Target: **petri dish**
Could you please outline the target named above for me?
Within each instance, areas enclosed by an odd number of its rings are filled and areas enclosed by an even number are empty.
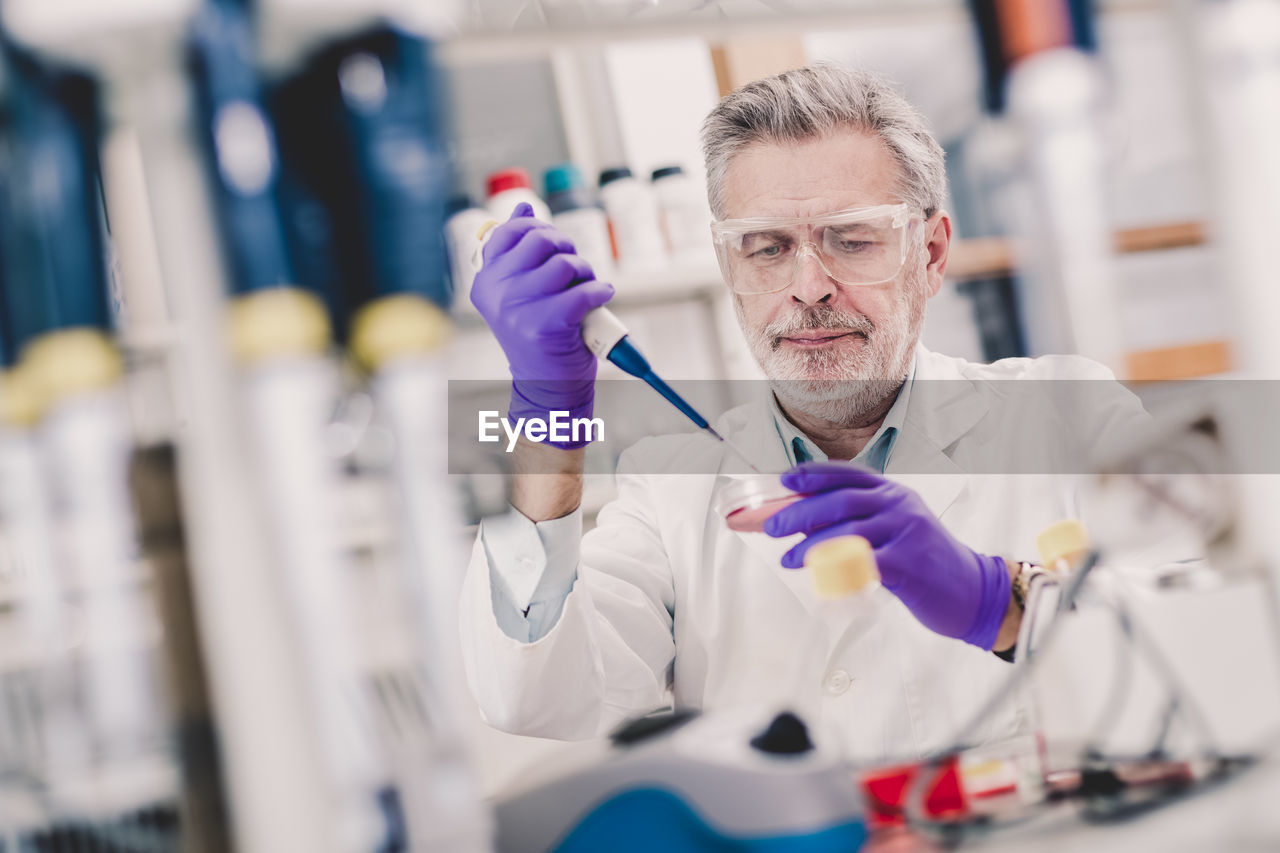
[[[777,511],[807,496],[786,488],[779,481],[776,475],[737,479],[723,487],[717,494],[714,507],[730,529],[739,532],[763,532],[764,522]]]

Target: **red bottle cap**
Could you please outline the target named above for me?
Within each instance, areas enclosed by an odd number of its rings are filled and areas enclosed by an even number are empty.
[[[879,826],[905,823],[904,799],[909,794],[915,777],[921,772],[922,763],[875,768],[864,772],[861,782],[871,824]],[[952,756],[943,761],[942,765],[932,771],[933,775],[924,792],[924,812],[930,818],[937,820],[956,820],[969,815],[969,805],[960,775],[958,757]]]
[[[517,188],[532,189],[532,185],[530,175],[525,169],[517,167],[503,170],[490,174],[487,179],[487,195],[492,197],[503,191]]]

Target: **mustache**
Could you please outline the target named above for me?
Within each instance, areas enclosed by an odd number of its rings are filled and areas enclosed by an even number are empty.
[[[813,305],[800,310],[783,319],[768,324],[761,332],[773,350],[779,348],[783,338],[790,336],[797,332],[813,329],[823,329],[860,335],[867,340],[875,329],[875,324],[868,318],[863,315],[845,311],[826,305]]]

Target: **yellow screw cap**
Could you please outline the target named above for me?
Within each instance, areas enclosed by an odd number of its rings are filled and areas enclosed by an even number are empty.
[[[41,412],[66,396],[106,388],[118,381],[123,375],[123,362],[119,352],[108,336],[99,330],[87,328],[71,328],[44,334],[27,345],[22,354],[22,368],[36,407]]]
[[[228,317],[231,349],[237,360],[244,364],[255,363],[272,357],[322,353],[330,342],[330,327],[326,308],[319,298],[305,290],[283,287],[256,291],[236,298],[230,305]]]
[[[1036,543],[1043,565],[1051,568],[1057,566],[1060,560],[1072,565],[1080,560],[1089,549],[1089,537],[1083,523],[1074,519],[1066,519],[1054,523],[1045,528],[1036,538]]]
[[[451,324],[447,315],[438,307],[423,297],[412,294],[401,294],[381,298],[364,307],[356,316],[352,328],[351,349],[358,362],[367,369],[376,371],[387,361],[398,356],[435,351],[444,345],[451,333]]]
[[[866,538],[854,535],[847,535],[827,540],[811,547],[805,554],[805,567],[811,571],[817,594],[822,598],[835,599],[859,592],[880,579],[873,550]]]

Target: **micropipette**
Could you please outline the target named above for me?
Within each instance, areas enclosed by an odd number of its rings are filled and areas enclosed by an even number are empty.
[[[611,362],[625,372],[642,380],[685,415],[707,434],[718,441],[744,461],[753,473],[761,473],[743,451],[725,438],[699,413],[672,388],[656,374],[646,359],[628,339],[628,330],[614,314],[605,307],[597,307],[586,314],[582,322],[582,337],[589,350],[599,358]],[[499,224],[496,220],[488,220],[476,235],[482,243],[492,228]],[[479,245],[473,263],[479,259]]]
[[[627,373],[640,379],[648,384],[705,432],[720,442],[744,461],[753,472],[760,473],[743,452],[714,429],[708,421],[663,380],[656,374],[645,358],[628,339],[628,330],[614,314],[606,308],[598,307],[588,312],[582,321],[582,336],[589,350],[598,357],[614,364]]]

